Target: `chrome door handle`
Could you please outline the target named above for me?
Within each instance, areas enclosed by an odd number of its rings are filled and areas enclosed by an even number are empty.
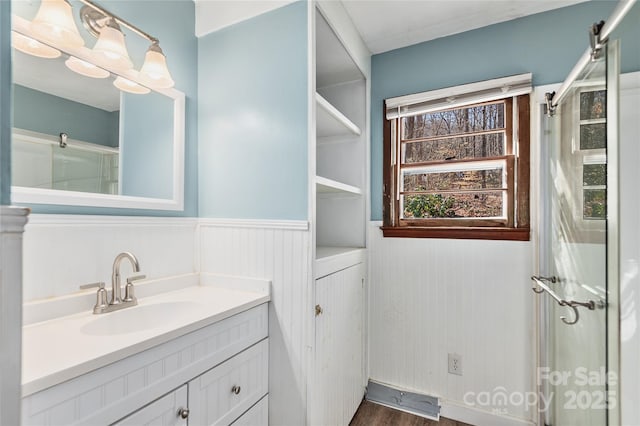
[[[554,284],[560,280],[555,276],[551,276],[547,277],[543,276],[532,275],[530,279],[536,282],[543,282],[550,283]],[[538,289],[534,287],[531,289],[536,293],[540,294],[540,293],[544,292],[544,289]]]
[[[183,419],[188,419],[190,412],[188,408],[180,408],[178,411],[178,416]]]
[[[597,301],[589,300],[586,302],[581,302],[573,300],[566,300],[557,295],[544,281],[549,281],[551,278],[544,277],[532,276],[531,280],[535,282],[539,288],[533,287],[532,290],[536,293],[540,294],[541,293],[546,292],[561,306],[565,306],[573,310],[574,316],[573,320],[569,320],[564,316],[559,317],[566,325],[573,325],[577,323],[580,317],[579,314],[578,307],[584,307],[590,310],[600,309],[604,309],[607,305],[605,301],[601,300]]]

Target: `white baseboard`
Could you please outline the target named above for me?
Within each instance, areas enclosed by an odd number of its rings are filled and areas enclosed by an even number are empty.
[[[440,399],[441,407],[440,416],[450,419],[478,426],[533,426],[536,424],[532,421],[518,418],[506,415],[498,414],[458,404],[452,401]]]

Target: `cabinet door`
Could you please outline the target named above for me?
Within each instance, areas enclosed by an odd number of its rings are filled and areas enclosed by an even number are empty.
[[[114,424],[116,426],[144,426],[148,425],[159,426],[187,426],[187,419],[182,417],[188,417],[188,410],[184,411],[188,408],[187,397],[187,384],[153,402]]]
[[[310,405],[310,423],[316,425],[347,425],[358,407],[364,394],[364,333],[363,329],[364,301],[364,264],[359,264],[317,280],[315,286],[315,298],[318,308],[315,320],[315,337],[314,380],[309,401]]]
[[[268,393],[268,339],[265,339],[209,371],[189,382],[190,424],[199,426],[212,425],[229,425]]]

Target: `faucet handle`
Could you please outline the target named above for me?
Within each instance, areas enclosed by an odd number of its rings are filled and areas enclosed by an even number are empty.
[[[128,302],[130,303],[137,304],[137,300],[134,293],[134,289],[133,282],[146,278],[146,275],[138,275],[131,277],[127,278],[127,283],[125,287],[125,295],[124,302]]]
[[[93,283],[85,284],[79,286],[80,291],[81,290],[84,290],[94,288],[104,288],[105,284],[104,282],[97,282]]]
[[[108,306],[107,297],[107,292],[105,288],[105,282],[100,282],[95,284],[99,286],[97,293],[96,297],[97,297],[95,306],[94,307],[94,314],[103,313],[105,308]]]
[[[132,284],[136,281],[138,281],[146,278],[146,275],[136,275],[138,276],[134,276],[127,278],[126,283],[127,281],[127,285]]]

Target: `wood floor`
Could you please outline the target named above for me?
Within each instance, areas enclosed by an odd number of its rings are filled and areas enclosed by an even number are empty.
[[[465,423],[459,422],[441,417],[439,422],[427,419],[401,411],[392,409],[381,405],[372,403],[368,401],[363,401],[357,411],[350,423],[350,426],[382,426],[386,425],[393,426],[472,426]]]

